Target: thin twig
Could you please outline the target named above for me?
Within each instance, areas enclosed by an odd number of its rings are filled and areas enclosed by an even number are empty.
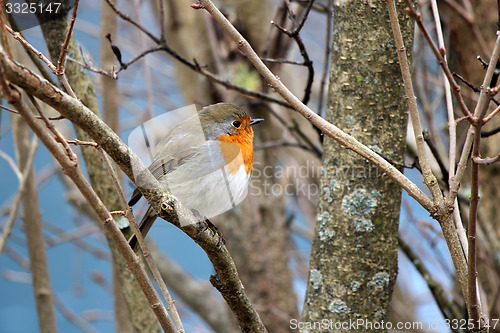
[[[164,7],[164,0],[157,0],[159,1],[159,5],[160,13],[159,12],[160,18],[160,42],[163,43],[165,42],[165,26]]]
[[[86,69],[92,72],[103,75],[109,77],[113,79],[117,79],[117,73],[114,69],[114,65],[113,68],[110,72],[96,67],[97,66],[90,65],[86,62],[82,62],[70,57],[67,57],[66,59],[77,64]]]
[[[326,112],[323,111],[323,107],[325,95],[324,93],[328,76],[328,71],[330,59],[331,50],[332,46],[332,25],[333,19],[331,13],[331,8],[333,8],[333,0],[329,0],[328,5],[328,15],[326,15],[327,23],[327,28],[326,26],[327,31],[325,45],[325,53],[323,61],[323,72],[321,78],[319,93],[318,100],[319,98],[318,105],[318,113],[324,118]]]
[[[469,297],[467,301],[469,318],[473,321],[473,332],[477,332],[480,325],[479,321],[480,317],[478,295],[476,287],[477,271],[476,265],[477,255],[476,235],[477,221],[477,210],[479,198],[479,184],[478,173],[479,165],[473,160],[479,156],[480,131],[481,125],[479,123],[477,129],[474,134],[474,140],[472,156],[473,163],[471,163],[471,189],[469,211],[468,236],[468,281]]]
[[[379,152],[375,152],[385,159],[390,163],[393,165],[398,166],[402,168],[412,169],[418,166],[418,156],[412,164],[408,164],[396,161],[388,156],[385,155]],[[419,170],[420,170],[420,168],[416,168]]]
[[[99,259],[103,259],[108,261],[112,260],[110,253],[91,243],[87,242],[81,238],[76,238],[72,240],[73,244],[81,249],[86,251],[95,257]],[[65,238],[67,231],[54,224],[53,224],[48,221],[44,221],[44,226],[49,230],[56,234],[56,236],[46,239],[47,247],[50,247],[61,243],[63,242],[59,240],[59,236],[64,239],[72,238],[69,236]]]
[[[469,212],[468,239],[469,243],[468,260],[468,284],[469,292],[468,307],[469,317],[474,324],[473,331],[479,331],[484,323],[479,321],[484,318],[481,308],[481,304],[479,300],[479,295],[477,291],[477,270],[476,266],[477,254],[476,236],[477,218],[477,212],[479,197],[479,166],[474,159],[479,157],[482,121],[489,105],[490,90],[489,88],[500,53],[500,35],[497,31],[497,39],[495,45],[483,83],[479,99],[473,116],[477,119],[476,126],[469,129],[473,132],[474,140],[472,153],[471,176],[471,188]]]
[[[3,158],[11,168],[12,170],[15,174],[19,182],[22,182],[23,178],[23,174],[22,172],[16,164],[16,163],[13,158],[2,150],[0,148],[0,158]]]
[[[448,187],[451,181],[451,178],[455,171],[456,149],[456,127],[452,100],[450,83],[446,78],[446,76],[443,72],[441,73],[444,86],[445,97],[447,114],[448,118],[449,143],[448,170],[444,169],[444,164],[439,157],[438,162],[443,173],[443,176],[446,180]],[[444,39],[441,25],[441,21],[436,0],[431,0],[431,4],[438,40],[439,49],[445,49]],[[447,60],[445,54],[443,57],[446,62]],[[432,152],[436,157],[437,153]]]
[[[448,300],[448,296],[437,281],[432,276],[423,263],[423,262],[404,239],[400,236],[398,237],[400,248],[417,270],[425,281],[435,300],[444,318],[458,320],[463,317],[463,316],[458,305],[453,302]]]
[[[122,189],[115,172],[107,156],[102,148],[98,147],[98,151],[110,175],[123,207],[125,211],[125,215],[128,220],[130,225],[136,236],[140,246],[143,251],[143,254],[156,282],[158,283],[161,292],[167,303],[167,308],[170,313],[179,333],[185,332],[179,315],[173,300],[158,269],[154,263],[152,258],[148,250],[141,232],[138,226],[131,208],[127,203],[127,199],[125,197]]]
[[[72,15],[69,26],[68,31],[66,35],[66,38],[62,46],[61,50],[57,64],[57,68],[56,73],[58,76],[63,74],[64,73],[63,64],[64,57],[67,51],[74,25],[76,19],[79,0],[76,0],[73,9]]]
[[[77,314],[59,298],[57,294],[54,294],[54,303],[63,317],[84,333],[99,333],[99,331],[94,328],[88,321]]]
[[[492,157],[481,158],[479,157],[473,157],[472,160],[477,164],[487,165],[495,163],[499,161],[500,161],[500,154],[496,155],[498,156]]]
[[[300,22],[297,25],[292,31],[291,33],[294,35],[299,33],[303,27],[307,19],[310,12],[315,1],[316,0],[309,0],[304,13],[302,17]]]
[[[428,133],[429,132],[424,131],[424,140],[429,148],[433,156],[437,162],[440,170],[442,174],[443,181],[445,182],[447,187],[448,187],[449,183],[449,173],[443,161],[439,152],[434,143],[431,139]]]
[[[449,143],[448,168],[445,175],[444,171],[445,169],[443,163],[440,163],[440,159],[436,157],[437,153],[433,153],[437,160],[443,173],[443,178],[446,179],[448,190],[450,190],[450,184],[452,183],[455,172],[456,150],[456,125],[451,96],[451,89],[450,84],[445,75],[442,71],[443,82],[445,91],[446,105],[448,121]],[[457,197],[455,199],[453,206],[453,218],[462,249],[466,257],[468,256],[468,243],[465,230],[463,226],[463,222],[460,214]],[[438,39],[439,48],[445,50],[444,40],[439,12],[436,0],[432,0],[431,3]],[[442,57],[447,61],[445,53]],[[433,147],[428,142],[429,147]]]
[[[409,106],[409,112],[413,128],[413,132],[416,140],[417,149],[417,153],[422,169],[422,174],[424,178],[424,182],[431,192],[435,205],[439,207],[444,199],[435,176],[432,171],[425,147],[425,142],[415,96],[407,57],[406,56],[406,50],[400,28],[393,0],[388,0],[387,3],[393,33],[399,59],[407,102]]]
[[[462,220],[458,199],[459,198],[455,198],[453,209],[453,217],[458,235],[465,257],[468,258],[468,243],[466,231],[464,227],[464,224]]]
[[[325,4],[323,4],[317,1],[314,1],[312,8],[314,10],[320,13],[327,14],[331,13],[330,12],[330,10],[328,9],[333,8]],[[301,4],[304,3],[308,3],[311,1],[309,0],[292,0],[292,2],[296,2]]]
[[[208,78],[209,80],[225,87],[239,92],[248,96],[262,99],[266,101],[278,104],[288,108],[292,107],[286,102],[263,93],[245,88],[234,84],[227,80],[223,80],[201,66],[195,60],[192,62],[183,57],[172,49],[164,42],[163,42],[142,26],[136,22],[127,15],[118,10],[114,4],[109,0],[105,0],[115,12],[118,15],[123,19],[137,27],[141,31],[147,35],[157,46],[149,51],[147,51],[133,59],[133,63],[138,60],[147,53],[153,52],[161,50],[166,52],[185,65]],[[131,65],[132,61],[126,64]]]
[[[417,143],[417,149],[420,163],[421,163],[424,181],[430,190],[433,197],[434,210],[428,210],[434,218],[439,221],[454,264],[457,276],[465,300],[468,294],[467,273],[467,265],[456,230],[453,218],[448,207],[452,207],[451,205],[447,205],[437,181],[430,167],[426,154],[416,101],[413,91],[410,72],[398,19],[394,0],[386,0],[389,13],[391,25],[400,63],[406,95],[410,109],[410,114]],[[413,5],[409,3],[410,8]]]
[[[319,158],[322,154],[322,148],[311,141],[307,135],[302,131],[302,129],[296,120],[289,121],[286,119],[278,112],[271,107],[267,110],[269,110],[270,114],[276,118],[284,127],[286,129],[291,133],[291,135],[299,141],[304,141],[311,151]]]
[[[499,111],[500,113],[500,106],[497,106],[494,110],[483,119],[483,124],[485,124],[491,120]]]
[[[133,58],[129,61],[121,65],[117,72],[117,74],[121,71],[127,69],[128,67],[144,57],[149,54],[152,53],[160,51],[164,51],[164,47],[160,46],[158,46],[144,51]]]
[[[19,187],[14,200],[12,204],[8,219],[4,226],[2,236],[0,239],[0,257],[15,222],[22,197],[27,181],[29,173],[33,165],[34,156],[38,145],[38,140],[36,136],[34,136],[31,143],[27,162],[23,169],[20,181]]]
[[[70,144],[74,144],[76,146],[81,145],[95,147],[93,148],[98,148],[99,146],[97,143],[89,141],[83,141],[76,139],[72,140],[66,140],[66,142]]]
[[[291,119],[291,123],[288,127],[292,132],[296,132],[299,137],[315,152],[317,156],[321,156],[322,154],[322,147],[317,145],[313,143],[309,137],[301,130],[299,125],[296,119]]]
[[[459,188],[465,172],[469,159],[473,141],[473,133],[469,128],[466,135],[465,141],[463,145],[461,154],[457,165],[456,170],[454,177],[452,177],[452,181],[449,186],[449,192],[446,199],[447,205],[452,206],[457,196]]]
[[[460,75],[456,73],[452,73],[453,76],[457,78],[465,84],[471,89],[475,92],[479,93],[480,91],[480,89],[476,87]],[[500,102],[493,97],[491,97],[491,99],[496,105],[500,105]],[[485,64],[487,68],[488,65],[489,64]]]
[[[253,97],[277,104],[289,108],[293,108],[288,102],[271,96],[267,94],[261,92],[248,89],[244,87],[240,86],[234,84],[228,80],[224,80],[218,77],[214,74],[208,71],[204,68],[200,66],[196,62],[196,68],[195,70],[206,77],[211,81],[215,82],[225,87],[239,92],[248,96]]]
[[[19,41],[26,47],[40,58],[51,70],[55,75],[57,73],[57,69],[54,65],[43,53],[39,51],[28,42],[20,33],[16,32],[13,31],[9,26],[5,26],[5,27],[9,33],[13,36],[13,38]]]
[[[283,140],[275,140],[277,141],[273,141],[265,142],[261,144],[254,147],[254,150],[260,150],[279,147],[294,147],[302,149],[310,152],[314,154],[315,154],[315,151],[308,146],[305,145],[300,143],[290,142]]]
[[[465,172],[466,166],[469,159],[469,155],[474,139],[474,128],[469,126],[459,162],[457,166],[457,170],[452,182],[450,185],[450,190],[446,199],[447,205],[452,206],[457,195],[460,184]],[[477,119],[476,115],[481,114],[482,110],[488,106],[491,96],[483,89],[480,94],[473,117],[473,118]],[[495,70],[495,65],[488,66],[484,79],[482,87],[488,87]],[[498,35],[497,40],[498,42]]]
[[[23,43],[28,46],[34,52],[46,63],[53,72],[55,74],[59,77],[59,79],[63,86],[66,90],[72,97],[76,98],[76,96],[69,83],[64,71],[58,71],[58,70],[41,52],[37,50],[26,41],[20,34],[12,32],[14,37],[14,38],[18,39]],[[11,31],[13,30],[8,30]]]
[[[283,33],[295,40],[295,41],[304,60],[304,63],[308,70],[308,77],[306,83],[304,95],[302,102],[303,104],[307,104],[310,98],[311,90],[312,85],[314,77],[314,69],[312,61],[309,56],[301,37],[299,33],[301,29],[294,29],[293,31],[289,31],[279,25],[273,21],[270,22],[279,29]],[[310,11],[310,6],[308,6],[309,9],[306,14]]]
[[[65,88],[69,95],[73,97],[73,98],[77,98],[77,97],[71,86],[65,73],[64,72],[60,75],[58,75],[59,78],[64,88]]]
[[[33,96],[28,94],[28,97],[44,122],[47,128],[54,134],[57,141],[61,143],[66,151],[68,156],[70,160],[76,163],[78,159],[77,155],[73,152],[71,148],[68,144],[66,139],[54,125],[47,118],[42,111],[40,106],[36,100]]]
[[[124,20],[132,24],[133,25],[145,34],[157,44],[161,44],[161,39],[157,38],[144,27],[138,23],[129,16],[120,11],[111,0],[105,0],[108,5],[112,8],[114,12],[118,15]]]
[[[4,44],[8,55],[12,57],[12,52],[10,46],[10,44],[7,37],[6,30],[7,25],[6,24],[6,12],[4,9],[5,7],[4,0],[0,0],[0,4],[1,8],[0,17],[1,30],[2,34],[3,46]]]
[[[488,131],[486,131],[482,130],[481,133],[481,138],[489,137],[496,134],[500,132],[500,127],[498,127],[492,130]]]
[[[435,44],[426,28],[423,23],[421,14],[416,12],[410,0],[406,0],[407,6],[407,11],[410,16],[415,20],[419,28],[427,41],[429,46],[434,54],[438,63],[441,67],[447,78],[450,84],[453,89],[452,91],[464,116],[472,117],[472,115],[465,104],[462,96],[460,92],[460,88],[455,81],[446,61],[444,58],[445,50],[443,49],[439,49]]]
[[[22,44],[22,45],[26,53],[43,77],[53,84],[53,85],[57,86],[57,84],[52,77],[45,66],[42,63],[39,57],[28,47],[23,43]],[[9,22],[13,30],[16,31],[25,39],[17,24],[12,15],[9,15]]]
[[[283,59],[279,59],[265,58],[261,58],[262,61],[265,62],[281,64],[289,64],[301,66],[306,66],[308,65],[304,62],[292,61],[293,60]]]
[[[54,236],[49,238],[45,239],[45,243],[47,244],[47,247],[53,247],[61,244],[73,242],[77,240],[77,239],[81,239],[88,235],[101,232],[102,229],[96,224],[87,223],[80,227],[75,230],[61,232]]]

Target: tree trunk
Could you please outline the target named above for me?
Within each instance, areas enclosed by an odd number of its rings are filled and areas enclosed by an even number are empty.
[[[112,254],[114,268],[122,288],[122,292],[127,304],[128,316],[132,324],[133,332],[160,332],[160,327],[153,312],[150,308],[146,298],[135,279],[126,267],[126,262],[109,234],[104,230]],[[110,211],[123,209],[108,171],[105,167],[97,150],[93,147],[81,146],[82,154],[89,177],[90,183],[103,202]],[[94,86],[90,79],[80,66],[68,61],[65,70],[69,82],[77,97],[90,109],[97,114],[100,114]],[[56,64],[69,27],[67,16],[59,16],[40,25],[53,63]],[[77,60],[81,61],[81,55],[73,37],[71,37],[68,47],[68,53]],[[83,141],[92,141],[91,137],[76,126],[75,131],[78,138]],[[126,238],[131,232],[127,227],[124,231]]]
[[[398,226],[401,197],[401,189],[381,171],[356,154],[348,151],[327,137],[324,144],[322,177],[316,227],[309,267],[309,278],[302,317],[305,331],[313,331],[374,332],[388,331],[379,323],[387,322],[389,305],[397,273]],[[373,149],[396,161],[403,161],[405,145],[407,118],[407,105],[404,98],[401,76],[385,3],[365,0],[336,1],[333,11],[333,41],[327,119]],[[401,12],[405,5],[399,0],[400,19],[407,50],[412,50],[413,23]],[[332,325],[342,325],[314,329],[312,325],[325,319]],[[365,324],[353,327],[342,323],[356,322]]]

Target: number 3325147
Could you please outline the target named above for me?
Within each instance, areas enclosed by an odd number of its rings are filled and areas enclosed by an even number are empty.
[[[54,3],[54,2],[46,4],[38,3],[11,3],[7,2],[5,5],[7,14],[55,14],[59,13],[62,3]]]

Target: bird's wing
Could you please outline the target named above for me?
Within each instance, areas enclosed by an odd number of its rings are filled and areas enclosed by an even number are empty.
[[[156,156],[151,164],[148,168],[156,179],[160,179],[166,175],[174,175],[179,178],[191,179],[205,176],[222,168],[230,161],[234,160],[240,152],[238,145],[232,143],[213,141],[207,141],[196,147],[190,147],[180,152],[170,155],[164,151]],[[141,192],[137,189],[135,189],[129,202],[130,206],[134,205],[142,196]]]
[[[152,163],[148,168],[154,177],[158,179],[167,174],[186,163],[189,159],[196,155],[198,150],[196,146],[196,148],[191,148],[182,152],[181,154],[177,154],[177,156],[173,156],[155,157]],[[142,196],[142,194],[138,188],[135,188],[130,199],[128,203],[129,206],[133,206],[139,201]]]

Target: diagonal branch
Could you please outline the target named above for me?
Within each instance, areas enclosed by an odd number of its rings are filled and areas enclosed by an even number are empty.
[[[420,119],[412,82],[411,75],[403,39],[398,20],[395,5],[392,0],[388,0],[387,3],[391,24],[398,55],[404,86],[415,138],[417,146],[417,151],[425,183],[429,189],[436,205],[440,206],[443,202],[443,195],[436,178],[432,171],[425,148],[425,142]]]
[[[476,266],[477,256],[476,233],[477,223],[477,212],[479,197],[479,166],[475,159],[479,158],[481,132],[481,128],[483,124],[483,119],[489,105],[491,93],[490,87],[493,73],[500,55],[500,35],[497,31],[497,39],[495,45],[483,83],[478,102],[474,113],[474,117],[477,121],[476,126],[469,128],[473,134],[473,147],[472,154],[473,162],[471,165],[471,188],[469,214],[468,237],[468,265],[469,290],[468,311],[474,325],[472,331],[479,331],[485,323],[479,320],[484,319],[484,315],[481,310],[481,304],[479,300],[479,295],[477,291],[477,270]]]
[[[441,67],[449,82],[452,88],[452,91],[464,116],[469,117],[469,122],[472,115],[465,104],[465,103],[460,92],[460,88],[454,79],[452,74],[444,57],[445,53],[445,49],[438,49],[438,48],[433,41],[429,33],[423,24],[422,18],[421,14],[416,12],[410,0],[406,0],[408,6],[407,9],[408,13],[416,22],[435,56],[438,63]]]
[[[185,332],[179,315],[177,309],[164,281],[147,248],[146,245],[131,209],[126,200],[118,178],[105,152],[99,147],[97,147],[102,160],[112,179],[114,185],[117,191],[122,205],[125,211],[124,213],[138,240],[143,252],[143,254],[156,282],[157,282],[161,292],[167,304],[167,309],[171,314],[173,321],[179,332]]]
[[[414,97],[410,72],[400,29],[394,0],[387,0],[387,4],[392,28],[397,50],[406,93],[408,101],[413,128],[417,142],[418,155],[422,168],[422,173],[424,177],[424,181],[429,188],[433,196],[436,207],[435,214],[431,213],[435,219],[439,221],[440,225],[451,255],[464,298],[467,298],[468,292],[465,257],[457,234],[452,215],[450,210],[446,209],[445,201],[436,179],[430,167],[423,143],[422,133],[415,96]],[[419,148],[419,140],[422,139],[421,144]]]
[[[20,184],[13,203],[11,207],[8,219],[3,229],[3,232],[0,239],[0,255],[1,255],[10,233],[17,216],[18,211],[21,201],[23,192],[25,188],[28,175],[30,171],[33,164],[33,161],[37,146],[37,141],[35,137],[31,144],[27,162],[22,171],[20,178]]]
[[[72,16],[70,21],[69,28],[67,33],[66,38],[62,46],[59,58],[57,64],[57,69],[56,71],[57,75],[62,75],[64,71],[63,67],[64,57],[67,51],[68,51],[68,47],[76,18],[79,1],[80,0],[76,0],[75,3],[73,10]]]

